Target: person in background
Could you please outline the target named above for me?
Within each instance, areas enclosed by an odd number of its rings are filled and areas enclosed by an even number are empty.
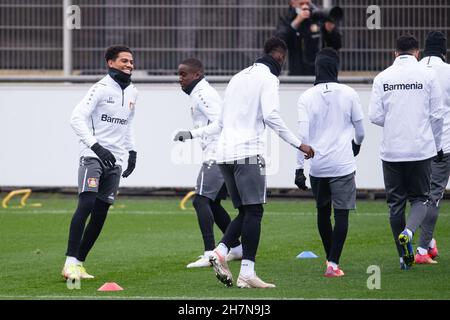
[[[320,9],[310,1],[312,0],[289,0],[289,8],[286,14],[280,17],[274,36],[284,40],[288,47],[289,75],[315,75],[315,58],[320,49],[326,47],[331,47],[338,51],[342,47],[341,35],[337,29],[335,17],[330,15],[319,20],[315,19],[313,13]]]

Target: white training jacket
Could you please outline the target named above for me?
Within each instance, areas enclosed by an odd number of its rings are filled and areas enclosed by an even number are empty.
[[[450,64],[444,62],[441,58],[434,56],[430,56],[422,59],[420,62],[428,67],[433,69],[436,72],[442,92],[443,123],[442,144],[442,148],[445,153],[450,153]]]
[[[192,105],[191,108],[191,113],[194,126],[194,129],[204,127],[218,120],[222,109],[222,99],[216,90],[203,78],[194,88],[190,95]],[[213,159],[217,144],[218,134],[209,136],[207,135],[201,135],[201,146],[203,153],[203,161],[207,161]]]
[[[435,72],[431,69],[419,63],[413,55],[401,55],[395,59],[394,64],[376,76],[374,80],[371,99],[369,107],[369,118],[371,122],[384,128],[380,156],[382,160],[390,162],[417,161],[428,159],[436,155],[437,151],[441,149],[441,141],[443,121],[441,103],[441,90]]]
[[[334,82],[319,84],[305,91],[300,97],[298,103],[298,116],[300,139],[314,149],[315,153],[314,158],[310,158],[310,175],[316,177],[341,177],[356,171],[356,163],[352,148],[352,139],[360,146],[364,138],[364,130],[363,123],[364,115],[358,94],[354,89],[346,85]],[[304,154],[299,151],[297,157],[297,168],[303,168],[304,160]]]
[[[191,131],[193,138],[198,137],[204,134],[208,135],[220,133],[215,159],[220,163],[238,160],[257,155],[264,155],[266,151],[266,140],[265,133],[266,125],[273,129],[282,139],[296,148],[300,146],[301,142],[287,127],[279,114],[279,79],[271,73],[269,68],[265,65],[260,63],[256,63],[232,77],[226,89],[223,108],[220,118],[208,126]]]
[[[112,152],[116,159],[116,165],[122,165],[126,153],[132,150],[136,151],[134,136],[132,125],[137,97],[137,90],[132,83],[122,91],[118,83],[107,75],[91,87],[86,95],[77,105],[73,111],[71,116],[70,123],[73,129],[80,139],[80,156],[93,157],[99,157],[89,148],[97,142],[102,146]]]

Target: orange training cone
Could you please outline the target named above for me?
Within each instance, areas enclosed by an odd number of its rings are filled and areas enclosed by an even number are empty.
[[[106,283],[99,288],[98,291],[118,291],[125,290],[116,283],[114,282],[108,282],[110,283]]]

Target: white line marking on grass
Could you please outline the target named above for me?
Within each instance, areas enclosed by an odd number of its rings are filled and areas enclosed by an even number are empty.
[[[188,301],[203,300],[201,301],[210,300],[212,301],[217,300],[243,300],[241,299],[250,300],[268,300],[281,301],[285,300],[289,301],[314,300],[359,300],[363,301],[368,300],[402,300],[404,299],[392,298],[351,298],[305,298],[301,297],[295,298],[265,297],[197,297],[177,296],[173,297],[155,296],[88,296],[52,295],[40,295],[35,296],[19,295],[13,295],[9,296],[0,296],[0,300],[15,299],[44,300],[116,300],[179,300]],[[434,300],[432,299],[426,299],[420,298],[415,299],[413,298],[409,300]]]
[[[29,295],[13,295],[9,296],[0,296],[0,299],[29,299],[36,300],[40,299],[45,300],[51,300],[53,299],[58,300],[62,299],[73,300],[101,300],[105,299],[122,300],[243,300],[241,299],[250,300],[288,300],[290,301],[310,299],[315,300],[373,300],[373,298],[305,298],[301,297],[295,298],[263,297],[201,297],[197,297],[177,296],[173,297],[157,296],[87,296],[53,295],[39,295],[35,296]],[[395,299],[389,299],[392,300],[397,300]]]
[[[142,210],[131,210],[127,211],[121,210],[110,210],[108,214],[119,215],[178,215],[195,214],[195,210],[183,211],[164,211]],[[10,210],[0,211],[0,214],[51,214],[73,214],[75,210],[61,209],[42,209],[26,210],[21,209],[17,210]],[[286,215],[309,216],[314,216],[318,213],[314,212],[291,212],[269,211],[265,211],[263,215]],[[364,216],[383,216],[387,217],[390,215],[386,212],[356,212],[351,214],[353,214],[359,217]],[[448,216],[449,214],[444,213],[440,213],[440,216]]]
[[[130,299],[143,300],[229,300],[240,300],[244,298],[242,297],[197,297],[177,296],[173,297],[155,296],[82,296],[60,295],[39,295],[35,296],[31,295],[27,296],[28,295],[12,295],[10,296],[0,296],[0,299],[73,299],[77,300],[86,299],[111,299],[126,300]],[[262,300],[260,299],[269,300],[303,300],[306,298],[287,298],[265,297],[245,297],[245,299],[250,300]]]

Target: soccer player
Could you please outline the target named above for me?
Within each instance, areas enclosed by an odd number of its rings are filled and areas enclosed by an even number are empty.
[[[298,102],[300,139],[305,143],[311,144],[315,151],[315,157],[311,159],[310,176],[311,187],[316,203],[318,228],[326,254],[327,262],[326,277],[340,277],[345,274],[339,267],[339,261],[347,235],[348,228],[349,210],[355,209],[356,195],[355,175],[356,165],[354,157],[359,153],[362,142],[364,138],[363,113],[358,94],[348,86],[338,83],[338,76],[339,58],[336,50],[332,48],[324,48],[318,54],[315,61],[316,77],[314,87],[308,90],[301,95]],[[305,184],[306,178],[303,172],[304,153],[299,152],[295,177],[295,181],[300,189],[307,189]],[[333,229],[330,219],[333,206],[335,224]]]
[[[450,65],[446,63],[447,45],[447,40],[445,36],[442,32],[434,31],[428,34],[425,45],[424,57],[420,62],[430,68],[435,70],[442,90],[442,98],[443,116],[444,120],[442,138],[442,146],[443,154],[442,161],[436,158],[431,162],[431,178],[430,201],[427,215],[421,226],[421,234],[415,258],[415,262],[419,264],[427,264],[438,263],[434,259],[438,254],[436,242],[433,235],[439,212],[441,201],[449,179],[450,171],[450,73]]]
[[[441,103],[441,93],[436,74],[433,70],[418,62],[419,48],[418,42],[412,35],[405,35],[398,38],[395,54],[396,58],[392,66],[388,68],[375,77],[369,109],[369,117],[371,122],[383,128],[383,139],[381,145],[381,155],[386,195],[390,213],[390,223],[394,238],[400,258],[400,266],[403,271],[410,268],[414,262],[414,253],[411,242],[414,234],[425,218],[430,204],[428,201],[430,192],[431,160],[437,153],[439,161],[443,154],[441,141],[443,121]],[[405,207],[408,199],[411,205],[411,212],[405,223]]]
[[[200,267],[207,267],[211,266],[209,257],[216,245],[214,237],[214,221],[223,234],[231,221],[230,217],[226,210],[221,206],[221,200],[226,198],[227,192],[222,174],[218,166],[213,159],[214,154],[217,143],[218,135],[201,137],[201,145],[203,153],[203,163],[197,179],[196,194],[193,200],[193,204],[196,211],[199,225],[202,234],[204,245],[204,254],[200,256],[198,260],[187,265],[187,268]],[[222,100],[217,92],[206,80],[204,74],[204,68],[202,62],[194,58],[190,58],[181,62],[178,68],[179,82],[183,91],[191,97],[191,114],[195,128],[203,127],[217,120],[222,108]],[[235,260],[240,260],[242,257],[242,247],[239,240],[238,239],[232,244],[232,248],[227,256],[228,261]],[[174,138],[175,141],[179,141],[179,135]]]
[[[131,76],[133,69],[133,56],[129,47],[121,45],[110,46],[106,51],[105,58],[109,73],[90,88],[87,94],[78,104],[73,111],[70,122],[73,129],[80,139],[80,163],[78,171],[78,205],[71,222],[65,263],[62,274],[65,279],[88,279],[94,277],[86,272],[83,263],[99,235],[105,221],[109,207],[114,201],[118,190],[124,157],[128,152],[128,166],[121,176],[126,178],[134,171],[136,163],[136,151],[134,135],[132,128],[137,96],[137,90],[131,82]],[[89,223],[85,227],[86,219],[90,216]]]
[[[265,149],[265,132],[266,126],[271,127],[280,137],[293,146],[306,153],[307,157],[313,157],[314,152],[310,146],[303,144],[285,125],[279,114],[279,82],[278,77],[285,59],[287,48],[285,43],[280,38],[270,38],[264,45],[264,56],[256,60],[254,64],[233,76],[226,89],[223,109],[219,119],[206,127],[196,129],[185,135],[186,138],[196,137],[220,133],[217,147],[216,158],[224,178],[234,206],[239,212],[236,218],[231,222],[219,244],[214,250],[210,259],[218,279],[227,286],[233,286],[233,277],[226,261],[226,257],[232,244],[241,236],[243,252],[240,272],[237,282],[237,286],[243,288],[273,288],[274,284],[266,283],[257,276],[254,268],[256,255],[260,237],[263,205],[266,201],[266,187],[265,164],[263,156]]]

